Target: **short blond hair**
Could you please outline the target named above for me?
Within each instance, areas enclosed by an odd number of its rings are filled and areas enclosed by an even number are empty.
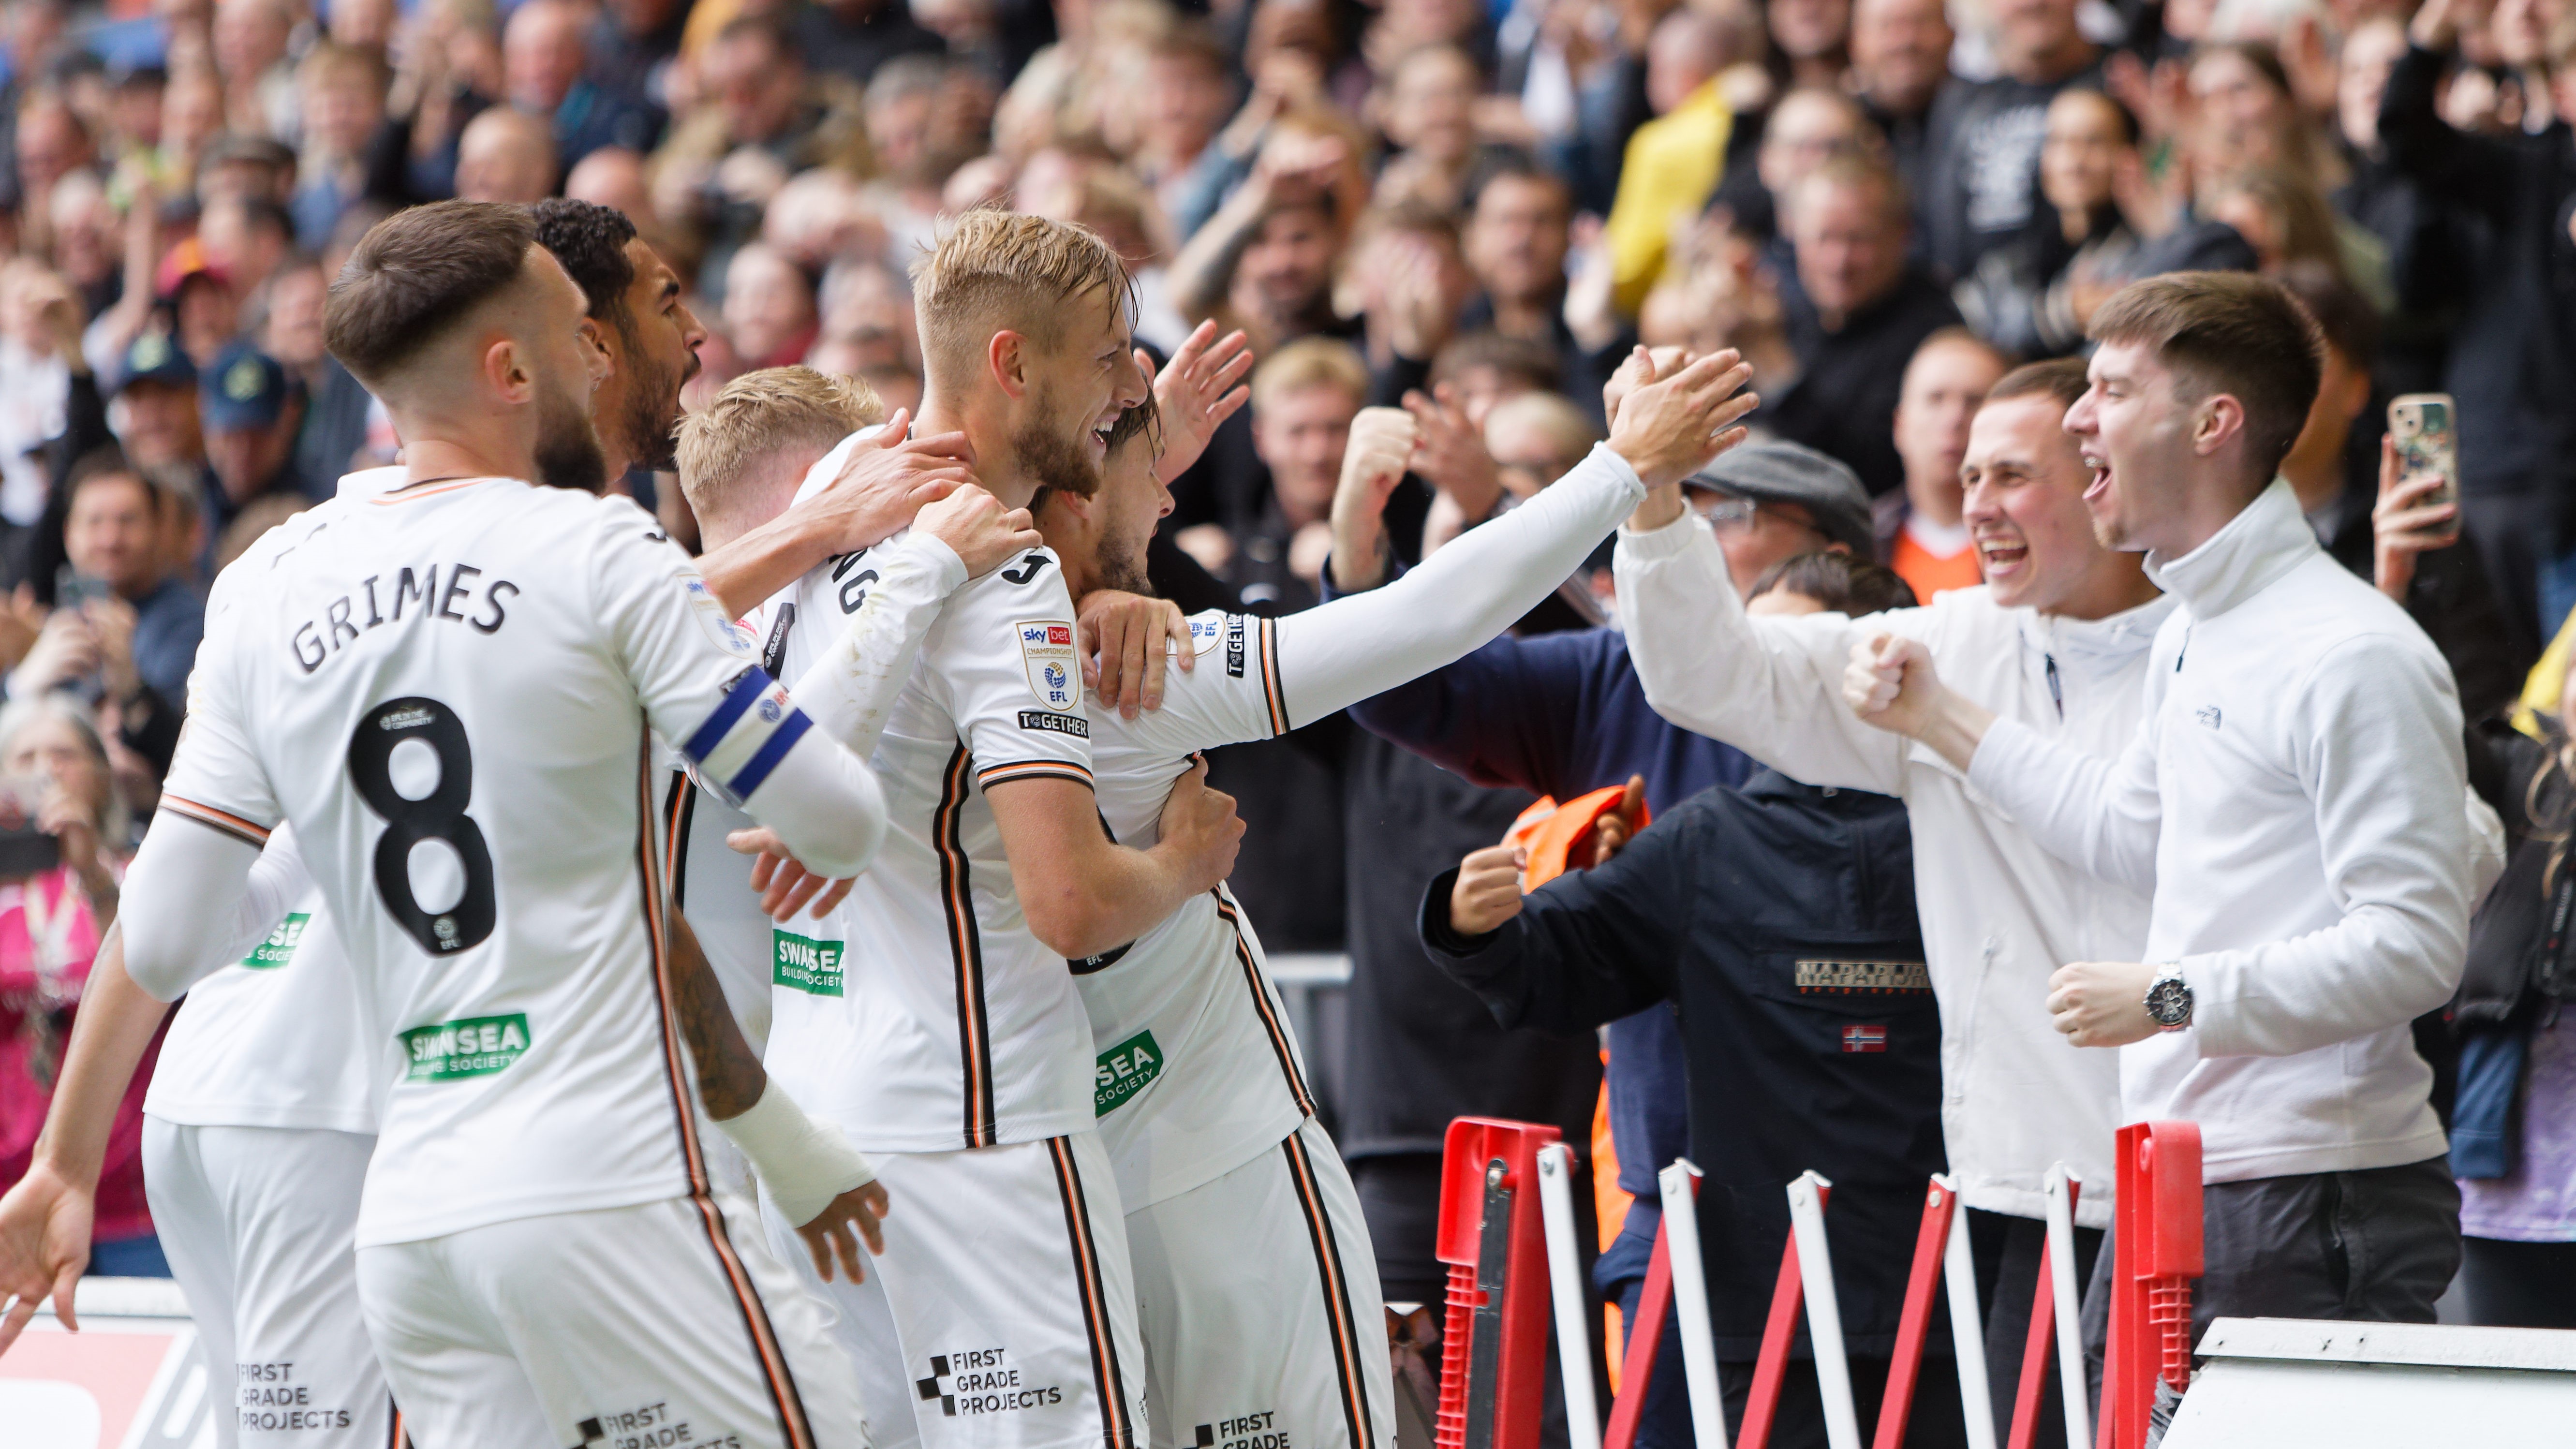
[[[1103,238],[1083,226],[984,206],[961,214],[935,247],[912,265],[913,292],[927,373],[935,386],[965,387],[994,332],[1007,329],[1025,335],[1040,348],[1053,348],[1061,341],[1066,304],[1094,290],[1103,292],[1113,307],[1125,308],[1133,289],[1125,264]]]
[[[693,511],[702,516],[725,514],[738,501],[737,488],[758,461],[790,447],[829,449],[852,432],[884,422],[887,409],[866,382],[797,365],[762,369],[741,375],[726,384],[705,407],[684,415],[677,428],[677,464],[681,489]]]
[[[1351,344],[1329,337],[1311,336],[1293,342],[1271,354],[1258,365],[1251,378],[1251,403],[1256,412],[1284,393],[1325,385],[1340,387],[1350,393],[1356,405],[1365,403],[1369,390],[1370,375],[1365,361]]]

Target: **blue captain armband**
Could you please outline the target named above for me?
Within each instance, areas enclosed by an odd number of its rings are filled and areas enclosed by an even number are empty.
[[[813,723],[770,674],[756,666],[742,670],[728,683],[724,696],[702,724],[681,745],[682,752],[697,768],[700,778],[738,808],[754,793]]]

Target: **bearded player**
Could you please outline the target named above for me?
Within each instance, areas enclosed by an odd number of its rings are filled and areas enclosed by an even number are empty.
[[[804,717],[763,674],[687,562],[630,503],[596,500],[604,462],[583,404],[605,365],[582,319],[584,299],[515,208],[446,203],[402,214],[370,233],[333,289],[328,336],[335,353],[386,402],[405,438],[409,483],[379,498],[331,502],[276,532],[265,566],[225,575],[199,664],[191,733],[131,881],[126,949],[135,983],[168,998],[218,965],[189,926],[236,906],[257,842],[280,817],[293,818],[357,971],[359,1002],[392,1080],[357,1225],[360,1294],[389,1378],[426,1444],[569,1443],[645,1428],[758,1444],[860,1443],[858,1414],[816,1315],[706,1188],[678,1046],[685,1035],[710,1113],[753,1161],[778,1200],[855,1267],[849,1231],[883,1209],[862,1160],[765,1082],[720,1002],[692,992],[665,1012],[664,911],[643,795],[646,726],[676,740],[758,816],[856,864],[872,849],[881,804],[872,780],[844,751],[803,741]]]

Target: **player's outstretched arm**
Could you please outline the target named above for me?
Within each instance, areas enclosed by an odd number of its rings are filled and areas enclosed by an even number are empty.
[[[1033,934],[1056,953],[1076,962],[1134,941],[1194,894],[1212,889],[1231,872],[1244,828],[1231,797],[1206,787],[1206,765],[1201,761],[1176,782],[1161,819],[1158,843],[1142,851],[1108,840],[1090,787],[1059,778],[1032,778],[986,786],[1008,857],[1014,887]]]
[[[874,546],[909,524],[923,507],[972,482],[971,451],[962,432],[908,439],[909,412],[899,408],[881,431],[869,437],[846,439],[807,474],[832,479],[826,488],[737,539],[702,555],[698,564],[709,588],[731,617],[742,617],[828,559]]]
[[[669,919],[670,1010],[692,1055],[700,1096],[714,1125],[740,1148],[771,1196],[808,1245],[818,1273],[829,1282],[838,1268],[854,1284],[865,1277],[858,1244],[863,1237],[871,1254],[884,1250],[880,1222],[889,1207],[886,1189],[874,1181],[873,1168],[833,1125],[813,1121],[769,1079],[725,1000],[721,985],[686,919],[675,911]]]
[[[1723,352],[1641,387],[1624,400],[1609,439],[1559,481],[1510,513],[1469,532],[1394,583],[1277,621],[1278,674],[1290,724],[1309,722],[1449,664],[1503,631],[1560,585],[1654,486],[1696,470],[1745,436],[1737,423],[1757,402],[1741,390],[1751,371]]]

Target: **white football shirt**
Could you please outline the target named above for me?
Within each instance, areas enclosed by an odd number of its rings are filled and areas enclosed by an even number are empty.
[[[424,485],[366,501],[339,498],[283,524],[267,567],[226,572],[211,608],[188,731],[165,789],[164,810],[255,841],[290,817],[353,963],[387,1091],[357,1232],[360,1246],[418,1240],[518,1217],[630,1205],[685,1194],[700,1182],[679,1043],[662,1007],[659,953],[665,897],[652,835],[652,730],[658,730],[739,800],[775,779],[858,811],[874,803],[853,762],[791,752],[810,722],[763,672],[684,554],[633,503],[487,477]]]
[[[1021,912],[986,789],[1032,778],[1092,781],[1069,592],[1053,553],[1039,548],[955,590],[927,623],[917,657],[884,717],[870,760],[887,795],[885,847],[832,916],[782,943],[767,1067],[810,1110],[830,1116],[862,1150],[924,1152],[1042,1140],[1091,1127],[1090,1029],[1063,959],[1035,940]],[[791,608],[780,676],[798,681],[834,654],[848,621],[900,575],[890,562],[918,546],[908,532],[815,569],[768,605],[772,631]],[[844,443],[810,472],[800,498],[829,482],[843,453],[872,430]]]
[[[195,984],[178,1008],[166,1036],[143,1104],[146,1114],[179,1125],[322,1129],[372,1136],[377,1129],[375,1068],[381,1057],[364,1042],[352,973],[319,892],[295,845],[291,828],[280,826],[264,848],[232,933],[238,962]]]

